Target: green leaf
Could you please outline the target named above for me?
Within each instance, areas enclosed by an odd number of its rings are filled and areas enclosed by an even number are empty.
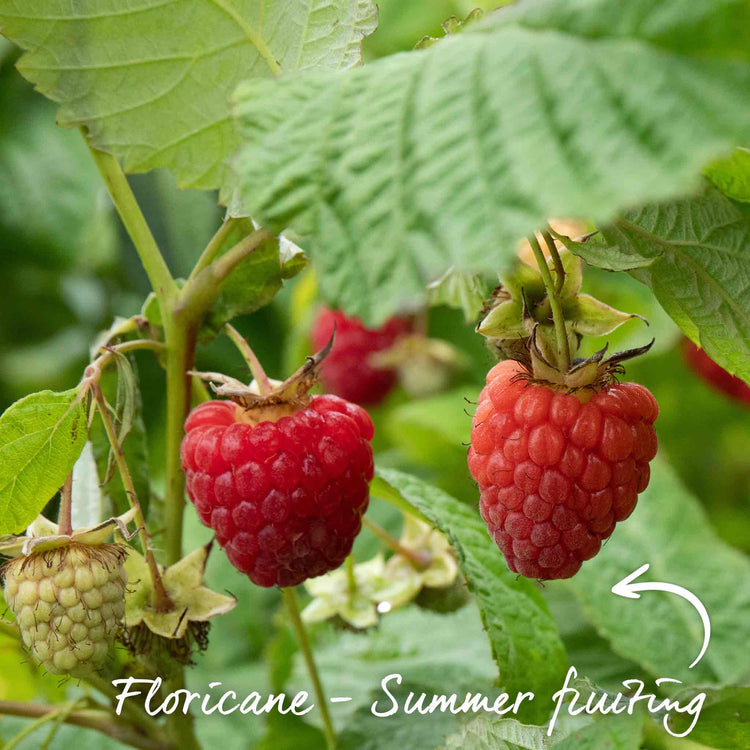
[[[750,564],[746,558],[720,541],[712,530],[702,509],[662,461],[652,462],[651,484],[642,495],[632,516],[619,526],[596,558],[586,564],[570,583],[598,631],[609,640],[614,651],[641,665],[653,675],[677,678],[692,684],[724,684],[746,679],[750,673],[750,654],[746,647],[750,634]],[[612,586],[646,562],[651,566],[644,579],[681,585],[693,592],[706,606],[712,625],[711,641],[705,656],[692,670],[688,668],[702,646],[703,630],[698,614],[690,604],[679,596],[662,592],[644,592],[639,600],[625,599],[611,594]]]
[[[709,356],[730,372],[750,380],[750,220],[736,205],[711,187],[701,196],[647,207],[626,214],[611,227],[601,229],[604,240],[617,251],[649,260],[649,265],[630,272],[635,278],[651,287],[660,304],[690,339],[706,350]]]
[[[86,414],[82,401],[78,399],[78,388],[62,392],[43,391],[29,395],[10,406],[0,417],[0,534],[19,533],[29,525],[63,484],[70,473],[86,442],[87,437]]]
[[[610,271],[625,271],[649,265],[655,260],[651,257],[645,257],[635,254],[630,254],[624,249],[617,246],[612,246],[598,234],[584,241],[576,241],[562,235],[556,234],[555,236],[561,239],[566,247],[574,253],[584,259],[590,265]]]
[[[0,26],[6,36],[28,51],[18,63],[19,70],[37,89],[61,106],[57,121],[65,127],[85,126],[94,145],[119,157],[128,172],[141,172],[165,166],[174,172],[181,187],[214,188],[225,184],[225,159],[239,143],[229,112],[229,95],[240,81],[247,78],[270,78],[276,73],[315,68],[342,69],[359,62],[361,39],[375,28],[376,12],[370,0],[313,0],[304,4],[293,0],[172,1],[134,0],[124,8],[105,0],[83,0],[72,4],[30,0],[21,6],[13,0],[0,0]]]
[[[254,217],[277,230],[289,226],[310,238],[309,249],[318,266],[323,293],[331,302],[373,324],[424,295],[424,285],[449,269],[491,271],[514,254],[517,240],[538,228],[550,216],[588,216],[600,222],[633,205],[693,190],[706,163],[741,143],[750,128],[750,114],[745,95],[750,81],[744,0],[663,0],[659,3],[581,0],[572,8],[566,3],[544,0],[510,6],[431,48],[389,57],[342,75],[318,72],[276,82],[250,81],[238,89],[236,111],[244,144],[235,163],[245,203]]]
[[[511,572],[490,536],[478,512],[441,491],[407,474],[394,470],[378,469],[377,478],[397,491],[448,536],[458,555],[460,566],[477,601],[499,670],[502,687],[508,692],[533,691],[537,699],[522,710],[522,714],[538,719],[546,718],[550,696],[562,683],[567,663],[566,655],[555,624],[534,583]],[[372,491],[378,494],[377,483]]]
[[[744,148],[737,148],[730,156],[712,163],[706,170],[706,175],[719,190],[732,199],[743,202],[750,202],[750,149]]]
[[[380,710],[387,710],[391,705],[390,700],[380,688],[373,690],[365,703],[359,707],[340,735],[341,750],[382,750],[386,748],[438,748],[447,734],[458,731],[463,717],[449,712],[436,712],[426,715],[405,713],[404,708],[410,693],[419,696],[423,693],[427,696],[425,703],[429,705],[433,695],[456,694],[460,705],[467,692],[482,692],[491,704],[497,691],[484,686],[459,685],[438,679],[431,682],[419,682],[409,679],[408,675],[403,675],[402,683],[398,686],[394,679],[388,683],[388,689],[402,709],[388,718],[378,717],[372,714],[371,707],[377,701]]]
[[[293,277],[305,267],[307,260],[301,250],[282,237],[268,240],[261,245],[237,266],[222,284],[220,292],[206,320],[203,332],[204,340],[218,333],[224,324],[239,315],[251,313],[270,303],[282,286],[283,280]],[[229,232],[222,247],[222,254],[256,229],[249,219],[237,219],[233,230]]]
[[[613,750],[638,750],[641,746],[641,740],[643,732],[643,716],[623,714],[618,716],[610,715],[599,717],[593,722],[552,744],[553,750],[599,750],[604,747]]]
[[[750,747],[750,687],[729,687],[716,690],[701,690],[693,689],[679,694],[674,698],[684,705],[689,702],[691,698],[699,692],[706,692],[706,698],[699,720],[688,736],[690,741],[721,750],[733,750],[744,747]],[[677,733],[686,732],[692,721],[692,717],[684,714],[674,714],[670,719],[670,728]]]

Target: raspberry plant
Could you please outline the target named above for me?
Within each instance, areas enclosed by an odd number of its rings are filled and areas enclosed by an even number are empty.
[[[378,17],[371,0],[127,3],[0,0],[0,117],[9,135],[0,149],[0,238],[9,269],[8,313],[58,326],[44,296],[15,266],[15,245],[67,282],[68,306],[86,317],[84,285],[64,273],[119,245],[112,206],[130,243],[107,279],[107,321],[75,373],[9,357],[0,370],[0,389],[15,370],[35,384],[0,416],[0,548],[6,617],[1,623],[0,734],[10,748],[47,729],[44,746],[68,747],[89,731],[101,742],[153,749],[210,747],[219,735],[227,747],[605,747],[640,749],[747,746],[748,561],[725,541],[747,548],[740,523],[717,500],[746,485],[746,394],[750,377],[748,248],[748,9],[745,0],[664,0],[649,2],[521,0],[503,5],[384,0]],[[662,698],[707,690],[707,708],[686,742],[667,734],[656,716],[580,716],[547,733],[552,698],[572,663],[591,691],[614,691],[628,677],[680,680],[659,688]],[[309,690],[316,708],[305,716],[208,717],[196,708],[153,716],[141,695],[116,712],[117,679],[162,677],[157,699],[237,678],[236,693]],[[399,699],[411,692],[530,691],[536,696],[513,717],[402,714],[375,721],[369,712],[385,674],[404,671]],[[640,605],[613,597],[611,587],[644,563],[699,595],[711,614],[715,636],[703,661],[689,668],[699,638],[685,604],[651,592]],[[676,350],[683,347],[691,368],[738,402],[723,401],[686,373]],[[151,288],[134,303],[128,276],[136,256]],[[329,705],[328,696],[347,694],[352,703]],[[698,492],[708,515],[679,480]]]

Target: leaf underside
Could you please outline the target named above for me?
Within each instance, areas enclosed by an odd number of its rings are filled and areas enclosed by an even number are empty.
[[[181,188],[227,188],[225,159],[239,144],[228,106],[230,95],[240,81],[311,68],[343,69],[360,61],[360,40],[375,29],[376,11],[370,0],[130,0],[126,4],[109,0],[85,0],[69,3],[41,0],[0,0],[0,30],[27,52],[18,63],[19,70],[42,93],[61,105],[57,121],[65,127],[85,126],[94,146],[119,156],[127,172],[141,172],[166,166],[176,175]]]
[[[451,268],[491,272],[514,253],[516,242],[554,215],[609,220],[621,209],[693,191],[705,164],[740,143],[750,127],[750,113],[745,94],[750,83],[744,0],[673,0],[622,3],[617,0],[582,0],[572,5],[553,2],[523,3],[506,9],[426,50],[395,55],[343,74],[314,72],[277,82],[251,81],[238,90],[236,111],[244,144],[236,161],[244,205],[261,221],[278,229],[290,226],[310,239],[305,244],[320,267],[323,292],[333,302],[373,323],[422,299],[425,285]]]

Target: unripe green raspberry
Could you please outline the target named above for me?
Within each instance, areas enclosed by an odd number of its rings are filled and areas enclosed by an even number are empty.
[[[124,614],[127,576],[123,565],[128,552],[123,545],[110,543],[94,545],[72,542],[66,545],[17,557],[9,561],[2,571],[6,602],[15,615],[24,644],[47,671],[56,674],[82,674],[101,665],[113,642]]]

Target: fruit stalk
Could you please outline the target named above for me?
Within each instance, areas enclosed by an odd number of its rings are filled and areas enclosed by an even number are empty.
[[[59,533],[65,535],[70,535],[72,531],[72,483],[73,477],[71,472],[66,479],[61,491],[61,496],[58,523],[59,529]]]
[[[418,571],[424,570],[429,566],[431,562],[428,555],[422,555],[415,551],[404,546],[381,526],[366,517],[362,518],[363,527],[366,528],[383,542],[390,550],[407,558]]]
[[[328,750],[335,750],[337,745],[336,738],[325,695],[305,626],[301,618],[295,588],[282,588],[282,595],[295,631],[299,645],[303,655],[319,706],[323,722],[323,727]]]
[[[558,356],[558,368],[565,373],[569,370],[571,358],[565,322],[557,290],[544,254],[535,235],[530,235],[528,239],[538,265],[549,299],[557,342]]]
[[[228,336],[240,352],[245,360],[257,384],[261,395],[266,396],[270,394],[273,388],[263,367],[252,349],[242,335],[229,323],[225,323],[225,330]]]

